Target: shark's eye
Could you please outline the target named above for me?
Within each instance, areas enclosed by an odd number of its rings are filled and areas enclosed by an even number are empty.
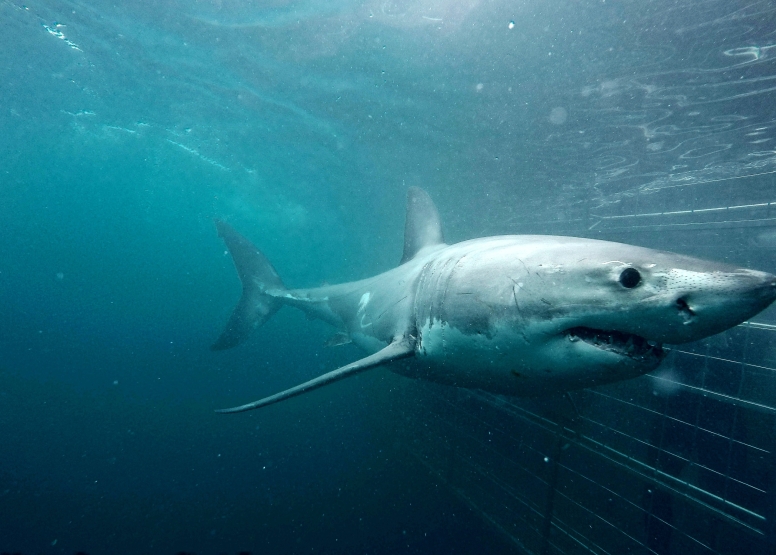
[[[630,289],[635,287],[639,284],[641,280],[641,276],[638,270],[631,268],[625,268],[621,273],[619,277],[619,283],[624,287]]]

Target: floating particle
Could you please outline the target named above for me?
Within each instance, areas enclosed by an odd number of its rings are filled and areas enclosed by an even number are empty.
[[[568,114],[566,109],[562,107],[554,107],[551,111],[548,117],[551,124],[557,125],[561,125],[565,123],[568,117]]]

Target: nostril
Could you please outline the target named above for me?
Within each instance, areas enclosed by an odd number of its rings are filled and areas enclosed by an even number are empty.
[[[686,301],[686,300],[682,298],[678,298],[676,301],[676,305],[682,318],[683,318],[685,324],[689,323],[695,315],[694,311],[690,307]]]

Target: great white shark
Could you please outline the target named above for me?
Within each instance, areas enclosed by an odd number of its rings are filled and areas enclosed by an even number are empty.
[[[344,336],[368,353],[366,357],[274,395],[220,412],[231,413],[261,408],[382,365],[399,374],[465,388],[475,388],[506,395],[531,396],[566,392],[636,377],[656,369],[666,355],[663,344],[679,344],[705,338],[739,324],[760,312],[776,299],[776,275],[662,251],[608,241],[558,236],[522,235],[486,237],[449,245],[444,243],[438,211],[428,194],[420,188],[408,189],[403,256],[399,266],[369,279],[310,289],[287,289],[268,260],[253,244],[221,220],[215,225],[232,256],[243,287],[243,294],[225,328],[211,349],[220,350],[237,346],[284,305],[295,307],[334,326]]]

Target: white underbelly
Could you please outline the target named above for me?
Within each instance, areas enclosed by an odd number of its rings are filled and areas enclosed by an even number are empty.
[[[466,334],[454,327],[435,321],[419,330],[420,341],[416,353],[418,377],[461,387],[486,389],[500,393],[516,395],[521,394],[519,375],[530,371],[525,356],[529,350],[523,339],[515,331],[507,329],[498,330],[490,336],[478,333]]]
[[[435,321],[419,329],[420,339],[413,362],[393,370],[408,377],[424,379],[460,387],[481,389],[499,394],[522,396],[556,394],[637,376],[645,370],[639,371],[610,353],[595,351],[596,358],[592,358],[581,350],[562,348],[565,338],[541,339],[545,334],[533,330],[530,343],[518,328],[506,326],[495,327],[490,334],[464,333],[452,326]]]

